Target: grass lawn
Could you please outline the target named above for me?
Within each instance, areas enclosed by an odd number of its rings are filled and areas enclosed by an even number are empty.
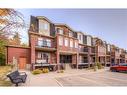
[[[6,74],[9,73],[11,70],[11,66],[0,66],[0,86],[11,86],[12,85],[10,81],[8,79],[7,81]]]

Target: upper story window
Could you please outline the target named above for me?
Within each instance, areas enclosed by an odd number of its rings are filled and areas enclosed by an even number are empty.
[[[75,41],[75,48],[78,48],[78,43],[79,42]]]
[[[48,30],[48,24],[46,23],[44,23],[44,30]]]
[[[47,46],[50,47],[51,47],[51,40],[47,39],[46,42],[47,42]]]
[[[70,40],[70,47],[73,47],[73,40]]]
[[[48,39],[38,38],[38,46],[43,47],[51,47],[51,40]]]
[[[68,38],[65,38],[65,46],[68,46]]]
[[[63,34],[63,29],[62,28],[58,28],[57,31],[59,34]]]
[[[69,37],[73,37],[73,32],[71,31],[69,31]]]
[[[82,36],[84,37],[84,42],[83,40],[84,44],[87,44],[87,36],[86,35]]]
[[[41,52],[38,52],[38,54],[37,58],[41,58],[42,56],[41,57]]]
[[[110,45],[108,45],[107,48],[108,51],[110,51]]]
[[[92,45],[92,41],[90,36],[87,36],[87,45],[91,46]]]
[[[48,22],[47,22],[43,20],[39,20],[39,33],[47,36],[50,36],[50,31],[49,27],[50,27]]]
[[[81,40],[81,35],[79,35],[79,40]]]
[[[62,47],[63,43],[63,37],[59,37],[59,45],[61,45]]]
[[[43,43],[42,42],[43,39],[42,38],[38,38],[38,46],[42,46]]]

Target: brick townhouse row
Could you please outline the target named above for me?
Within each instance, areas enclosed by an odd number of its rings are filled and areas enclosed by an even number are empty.
[[[13,59],[16,58],[18,63],[19,69],[34,69],[39,66],[40,66],[40,63],[47,63],[52,65],[61,64],[66,64],[66,66],[70,66],[73,68],[77,68],[81,66],[88,67],[92,66],[95,62],[100,62],[102,65],[109,66],[113,64],[126,63],[127,63],[127,54],[126,50],[119,48],[114,45],[108,44],[104,41],[96,37],[93,37],[90,35],[85,34],[84,32],[78,31],[73,30],[72,28],[65,24],[61,23],[54,23],[47,18],[43,16],[39,16],[35,17],[36,16],[31,16],[30,21],[30,27],[28,31],[29,41],[29,47],[11,46],[6,46],[7,48],[7,62],[8,64],[12,63]]]

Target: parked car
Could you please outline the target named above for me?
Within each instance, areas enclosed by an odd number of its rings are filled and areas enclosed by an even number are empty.
[[[123,72],[123,71],[127,72],[127,63],[121,63],[123,64],[115,65],[110,67],[110,70],[114,72]]]

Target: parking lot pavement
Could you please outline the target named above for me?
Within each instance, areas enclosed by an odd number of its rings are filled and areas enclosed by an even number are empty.
[[[56,79],[61,85],[62,86],[127,86],[127,74],[120,73],[116,73],[108,71],[106,71],[102,72],[88,73],[80,75],[72,76],[57,78]]]
[[[22,86],[127,86],[127,74],[121,73],[111,72],[107,69],[101,69],[103,70],[99,70],[95,72],[92,70],[73,70],[67,71],[67,70],[63,73],[52,72],[45,74],[36,75],[30,74],[32,73],[28,71],[26,72],[28,75],[27,81],[26,83],[21,85]]]

